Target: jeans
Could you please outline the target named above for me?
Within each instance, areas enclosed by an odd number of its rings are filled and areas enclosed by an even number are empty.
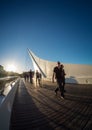
[[[55,91],[56,93],[60,88],[61,96],[65,97],[64,96],[64,89],[63,80],[59,79],[57,79],[57,82],[58,86]]]

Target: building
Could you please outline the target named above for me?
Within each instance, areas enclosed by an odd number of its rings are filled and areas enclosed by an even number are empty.
[[[92,84],[92,65],[88,65],[74,64],[69,64],[61,63],[65,66],[64,67],[66,74],[66,83],[72,83],[87,84]],[[52,80],[53,70],[54,66],[56,66],[57,62],[48,61],[40,58],[35,55],[32,51],[28,49],[28,52],[33,64],[34,70],[35,71],[37,70],[41,72],[42,75],[45,80],[50,80],[50,81]]]

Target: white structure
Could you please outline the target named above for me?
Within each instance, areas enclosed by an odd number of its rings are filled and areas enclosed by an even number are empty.
[[[92,84],[92,65],[88,65],[72,64],[67,64],[61,63],[65,66],[64,67],[66,74],[66,82],[69,83],[73,83],[88,84]],[[53,62],[42,59],[36,56],[33,52],[28,49],[28,52],[32,60],[33,66],[35,71],[38,70],[40,71],[45,79],[50,80],[52,79],[53,72],[53,68],[57,65],[57,62]]]

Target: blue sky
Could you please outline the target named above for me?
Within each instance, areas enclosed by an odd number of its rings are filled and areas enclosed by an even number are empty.
[[[33,67],[32,66],[31,60],[28,55],[27,48],[31,49],[36,55],[43,59],[49,60],[54,62],[59,60],[60,61],[64,63],[83,64],[85,64],[92,65],[92,11],[92,0],[29,0],[1,0],[0,3],[0,64],[6,67],[9,64],[13,63],[17,67],[17,71],[20,72],[27,70],[28,70]]]

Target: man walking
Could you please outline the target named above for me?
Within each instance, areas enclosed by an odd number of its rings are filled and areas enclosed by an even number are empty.
[[[54,67],[53,72],[53,79],[52,77],[54,83],[54,77],[57,81],[58,86],[55,90],[56,95],[58,93],[56,92],[60,89],[61,94],[61,98],[64,98],[64,91],[63,78],[63,67],[60,63],[58,60],[57,65],[58,66]]]
[[[42,80],[42,76],[40,72],[39,73],[37,69],[36,72],[36,84],[37,86],[37,82],[41,88],[42,87],[41,80]]]

